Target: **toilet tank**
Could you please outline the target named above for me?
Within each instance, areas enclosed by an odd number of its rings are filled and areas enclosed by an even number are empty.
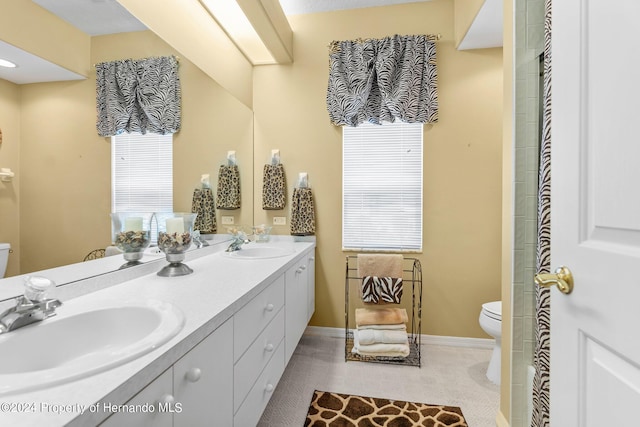
[[[0,278],[4,277],[8,260],[8,257],[10,249],[10,244],[8,243],[0,243]]]

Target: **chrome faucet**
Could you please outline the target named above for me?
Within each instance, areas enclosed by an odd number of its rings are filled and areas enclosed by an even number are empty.
[[[56,285],[48,279],[40,277],[31,277],[27,276],[25,280],[25,294],[16,299],[16,305],[4,311],[0,316],[0,334],[12,331],[35,322],[41,321],[55,315],[55,309],[63,304],[58,299],[44,298],[45,291]]]
[[[237,251],[241,249],[242,244],[246,244],[250,242],[250,241],[247,236],[244,232],[240,232],[232,235],[233,240],[229,246],[226,250],[226,252],[232,252]]]
[[[61,306],[62,302],[56,299],[45,299],[41,301],[33,301],[23,296],[16,299],[16,306],[8,309],[0,315],[0,334],[12,331],[32,323],[46,319],[55,315],[55,308]]]

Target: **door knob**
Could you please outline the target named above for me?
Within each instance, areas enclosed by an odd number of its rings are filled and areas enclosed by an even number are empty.
[[[554,273],[544,274],[537,274],[534,279],[536,284],[540,286],[549,287],[556,285],[561,292],[565,294],[569,294],[572,292],[574,285],[573,277],[571,271],[566,266],[562,266],[557,268]]]

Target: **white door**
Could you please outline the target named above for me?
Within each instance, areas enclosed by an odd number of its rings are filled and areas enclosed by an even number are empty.
[[[552,12],[552,266],[568,266],[573,273],[575,288],[568,296],[552,288],[551,317],[551,423],[553,427],[640,425],[640,243],[640,47],[638,33],[640,3],[636,0],[553,0]]]

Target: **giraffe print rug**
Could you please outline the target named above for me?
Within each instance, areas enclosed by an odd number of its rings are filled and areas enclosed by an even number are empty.
[[[309,427],[373,427],[377,426],[392,427],[411,427],[415,426],[430,427],[443,427],[447,426],[460,427],[468,427],[460,408],[455,406],[433,405],[426,404],[334,393],[315,390],[304,426]]]

